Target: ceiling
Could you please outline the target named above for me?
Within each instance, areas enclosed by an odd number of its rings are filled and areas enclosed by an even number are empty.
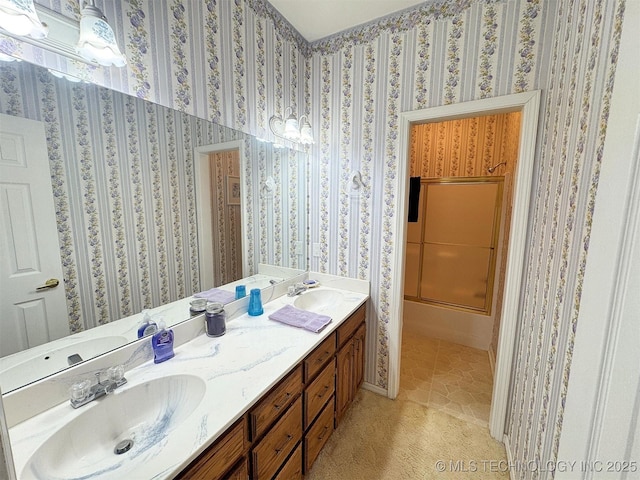
[[[425,2],[425,0],[268,0],[296,29],[307,41],[312,42],[351,28]]]

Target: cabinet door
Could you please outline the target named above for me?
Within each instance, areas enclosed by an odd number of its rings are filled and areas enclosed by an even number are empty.
[[[353,388],[352,400],[357,390],[362,384],[364,376],[364,365],[365,337],[366,327],[364,322],[358,329],[354,337],[354,375],[352,388]]]
[[[337,364],[336,391],[335,426],[337,427],[344,413],[348,407],[352,398],[353,360],[353,341],[348,341],[339,351],[336,357]]]

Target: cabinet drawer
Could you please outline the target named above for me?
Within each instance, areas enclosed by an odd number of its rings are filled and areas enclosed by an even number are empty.
[[[333,395],[335,391],[335,358],[324,369],[320,375],[305,389],[304,396],[304,410],[303,427],[306,429],[316,417],[326,403]]]
[[[333,402],[329,402],[325,407],[319,417],[313,424],[304,437],[304,456],[305,474],[309,472],[319,453],[333,432],[334,428],[334,406]]]
[[[230,467],[240,459],[244,452],[246,425],[246,419],[244,417],[232,427],[188,467],[182,472],[178,478],[183,478],[191,480],[207,480],[220,479]]]
[[[249,476],[248,469],[248,463],[245,457],[230,473],[223,478],[226,480],[247,480]]]
[[[302,480],[302,444],[299,444],[285,465],[275,478],[274,480]]]
[[[366,308],[366,304],[364,304],[349,317],[337,330],[337,344],[339,348],[351,337],[360,325],[365,319]]]
[[[252,475],[254,480],[271,479],[301,438],[302,434],[302,399],[299,395],[299,397],[281,418],[264,437],[252,451]]]
[[[335,333],[332,333],[329,337],[322,342],[304,361],[304,383],[307,384],[322,368],[325,363],[335,354],[336,348],[336,340]]]
[[[251,410],[250,417],[251,439],[254,441],[267,430],[270,425],[278,418],[302,391],[302,367],[298,366],[269,393],[266,396],[258,405]]]

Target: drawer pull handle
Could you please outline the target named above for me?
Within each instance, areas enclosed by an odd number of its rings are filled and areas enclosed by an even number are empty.
[[[323,363],[325,359],[326,359],[330,352],[326,351],[325,352],[321,357],[319,357],[316,361],[316,363]]]
[[[277,454],[279,454],[285,447],[289,441],[293,438],[292,435],[288,434],[287,435],[286,439],[283,443],[279,448],[275,448],[276,455]]]
[[[287,392],[284,397],[283,402],[285,402],[291,397],[291,393]],[[279,410],[282,406],[284,404],[274,404],[274,408],[277,410]]]
[[[327,391],[329,390],[330,386],[328,385],[326,385],[323,390],[322,392],[317,395],[318,398],[322,398]]]
[[[322,440],[323,438],[326,434],[329,428],[330,427],[326,426],[323,429],[322,434],[318,436],[318,440]]]

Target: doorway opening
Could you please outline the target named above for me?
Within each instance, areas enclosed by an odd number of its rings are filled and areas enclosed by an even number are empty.
[[[398,162],[399,200],[395,210],[397,245],[394,254],[394,275],[391,288],[391,315],[389,325],[389,376],[388,397],[395,398],[399,391],[404,302],[404,276],[399,273],[404,271],[407,232],[407,211],[409,192],[409,169],[411,149],[410,138],[412,126],[417,124],[461,119],[471,117],[520,111],[521,117],[517,163],[513,176],[513,195],[508,246],[505,264],[502,317],[497,345],[497,352],[489,425],[490,434],[498,440],[503,441],[514,345],[518,317],[526,236],[534,159],[540,95],[540,91],[534,91],[402,113],[399,124],[401,149]]]
[[[245,227],[242,217],[245,203],[243,159],[244,155],[244,141],[233,141],[199,147],[195,150],[196,198],[196,207],[198,223],[199,262],[201,290],[205,290],[235,281],[248,275],[248,260],[244,252]]]

